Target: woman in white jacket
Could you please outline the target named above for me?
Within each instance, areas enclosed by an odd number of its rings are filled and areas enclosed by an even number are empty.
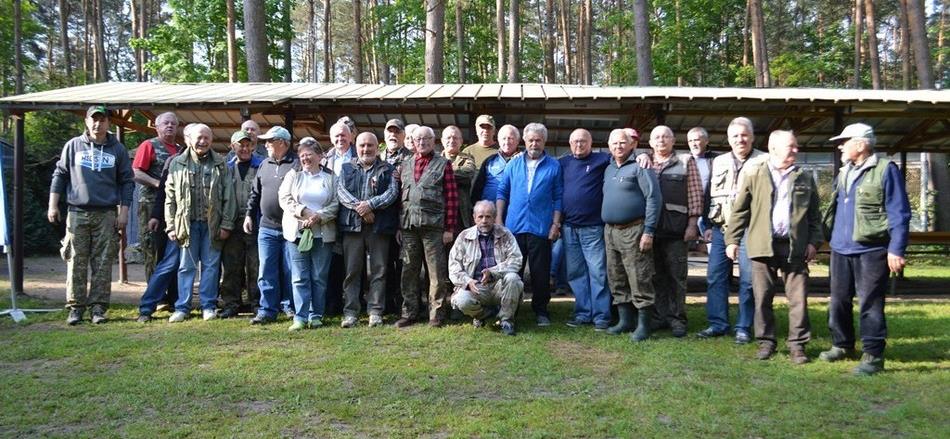
[[[279,203],[283,211],[282,227],[290,259],[295,314],[293,323],[288,330],[295,331],[322,326],[328,277],[333,244],[336,238],[336,219],[339,205],[336,193],[336,176],[320,164],[323,157],[323,151],[319,144],[311,138],[297,145],[300,167],[287,173],[279,189]]]

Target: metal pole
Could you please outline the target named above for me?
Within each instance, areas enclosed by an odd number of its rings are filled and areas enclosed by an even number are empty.
[[[119,271],[119,282],[123,284],[128,283],[128,277],[127,262],[125,257],[125,253],[127,245],[127,240],[128,224],[125,229],[119,231],[120,235],[118,259]],[[117,125],[116,128],[116,137],[119,143],[124,144],[124,135],[125,131],[124,127]],[[130,221],[134,221],[134,219],[130,219]]]
[[[11,292],[14,296],[18,294],[23,294],[23,243],[24,229],[23,224],[24,210],[23,212],[24,198],[25,138],[24,125],[25,113],[15,114],[14,143],[13,210],[12,246],[13,260],[10,274],[11,278]]]

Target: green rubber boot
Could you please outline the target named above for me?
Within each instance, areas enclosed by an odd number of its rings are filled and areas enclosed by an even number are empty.
[[[606,332],[611,335],[618,335],[622,333],[631,331],[633,328],[633,317],[634,309],[632,303],[617,304],[618,315],[619,319],[617,324],[606,329]]]

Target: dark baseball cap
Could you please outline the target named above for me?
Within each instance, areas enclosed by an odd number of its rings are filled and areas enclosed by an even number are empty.
[[[387,130],[391,127],[395,127],[400,131],[404,131],[405,127],[405,126],[402,120],[397,118],[393,118],[395,119],[390,119],[386,124],[384,130],[389,131]]]
[[[95,114],[100,113],[106,116],[110,116],[111,114],[109,110],[105,106],[100,104],[101,105],[95,105],[91,106],[87,109],[86,116],[87,118],[92,116]]]

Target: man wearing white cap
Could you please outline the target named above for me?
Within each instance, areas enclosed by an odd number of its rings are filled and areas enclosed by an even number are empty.
[[[843,165],[835,182],[832,203],[825,217],[825,227],[831,229],[829,242],[831,249],[829,323],[833,344],[831,349],[820,354],[820,359],[832,362],[855,356],[855,337],[853,325],[852,302],[854,296],[858,295],[860,311],[860,333],[863,353],[860,363],[853,371],[856,375],[870,375],[883,371],[886,330],[884,311],[884,298],[889,273],[901,272],[906,263],[904,256],[908,237],[910,210],[904,184],[897,166],[885,158],[879,158],[873,153],[876,141],[872,127],[862,123],[846,126],[841,134],[830,139],[838,144]]]

